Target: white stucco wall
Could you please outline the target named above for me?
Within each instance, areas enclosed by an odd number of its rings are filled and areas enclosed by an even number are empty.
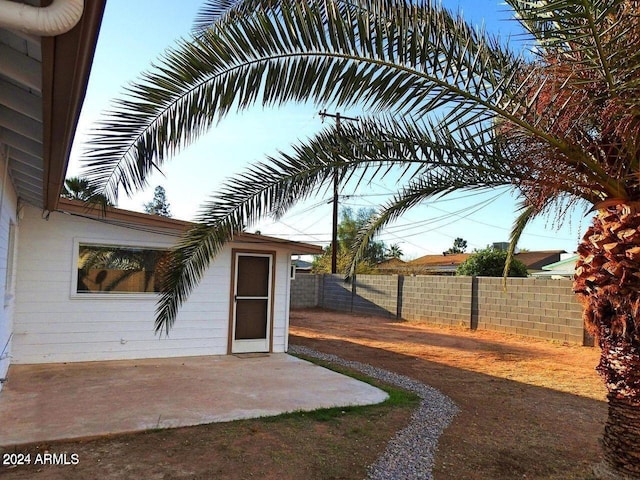
[[[18,236],[17,219],[17,197],[10,179],[4,180],[5,164],[0,153],[0,297],[3,302],[0,309],[0,380],[5,378],[11,362],[14,302],[15,271],[16,259],[16,247]],[[12,244],[9,239],[11,223],[14,225],[14,240]],[[13,255],[9,254],[10,244],[13,248]],[[0,382],[0,391],[2,388],[2,382]],[[9,276],[7,270],[9,268]],[[12,264],[9,264],[10,259]]]
[[[13,363],[43,363],[222,354],[227,354],[230,300],[231,247],[255,250],[256,246],[233,243],[218,256],[199,285],[182,308],[169,338],[156,336],[152,330],[157,296],[151,295],[134,298],[117,295],[105,295],[98,298],[80,298],[71,291],[72,279],[77,273],[74,241],[170,247],[177,240],[175,236],[146,232],[56,212],[51,213],[48,220],[43,219],[39,210],[27,206],[20,224],[21,240],[19,246],[13,345]],[[285,352],[288,333],[288,308],[290,251],[264,244],[257,247],[276,252],[276,277],[274,283],[274,317],[273,352]]]

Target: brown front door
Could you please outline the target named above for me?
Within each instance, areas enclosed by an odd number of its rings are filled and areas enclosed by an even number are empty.
[[[271,321],[272,281],[273,254],[235,252],[234,264],[234,284],[231,348],[231,353],[268,352],[270,348]]]

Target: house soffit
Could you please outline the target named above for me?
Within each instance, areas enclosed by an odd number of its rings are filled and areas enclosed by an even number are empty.
[[[91,0],[86,2],[82,19],[70,32],[54,37],[41,37],[0,27],[0,116],[0,168],[6,169],[20,200],[40,208],[55,209],[66,172],[70,151],[85,91],[98,33],[106,0]],[[39,6],[40,2],[36,0],[21,1],[34,6]]]

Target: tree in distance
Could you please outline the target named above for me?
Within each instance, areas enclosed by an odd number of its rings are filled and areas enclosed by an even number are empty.
[[[144,204],[145,213],[150,214],[157,215],[165,217],[171,217],[170,209],[170,205],[167,200],[166,195],[165,189],[161,186],[157,186],[154,190],[154,195],[153,200]]]
[[[351,256],[350,251],[353,247],[356,241],[358,233],[368,222],[375,213],[374,209],[359,209],[354,216],[353,209],[347,207],[341,210],[341,219],[339,223],[337,232],[338,240],[337,269],[339,273],[345,274],[349,272]],[[373,241],[369,243],[367,250],[360,260],[356,269],[356,273],[370,273],[374,271],[375,265],[385,259],[385,246],[384,242],[378,241]],[[324,254],[315,258],[312,267],[312,272],[317,273],[331,273],[331,244],[325,248]]]
[[[61,197],[73,200],[76,200],[88,203],[92,203],[104,206],[113,206],[112,202],[108,200],[104,194],[99,192],[96,186],[91,184],[89,179],[76,176],[65,179],[61,194]]]
[[[443,255],[452,254],[456,254],[465,253],[465,252],[467,248],[467,241],[461,238],[462,237],[458,237],[454,240],[452,248],[451,246],[447,251],[443,252],[445,254]]]
[[[385,259],[390,259],[394,258],[397,259],[401,259],[404,254],[399,244],[395,243],[397,244],[392,244],[388,247],[386,248],[385,253]]]
[[[474,276],[503,277],[508,258],[508,252],[503,250],[494,249],[492,246],[485,249],[476,251],[466,260],[459,265],[456,271],[456,275],[463,276]],[[510,277],[528,277],[527,267],[519,260],[513,259],[510,263],[507,275]]]

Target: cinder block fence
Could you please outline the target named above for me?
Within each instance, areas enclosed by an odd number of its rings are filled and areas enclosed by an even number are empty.
[[[298,275],[291,285],[291,308],[319,307],[355,313],[381,315],[413,321],[420,321],[449,326],[464,326],[472,329],[489,330],[591,346],[594,342],[584,330],[581,314],[581,308],[571,290],[571,282],[567,280],[557,280],[526,278],[508,279],[505,291],[501,278],[428,276],[380,275],[358,275],[353,283],[345,283],[341,275]]]

